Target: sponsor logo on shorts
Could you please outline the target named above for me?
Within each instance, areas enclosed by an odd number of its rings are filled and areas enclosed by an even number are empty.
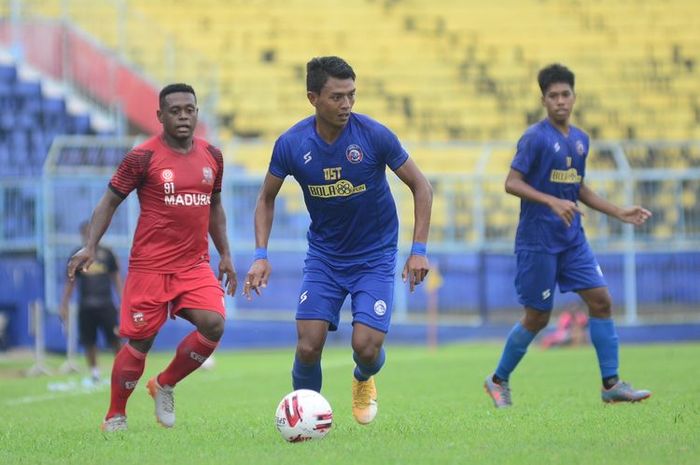
[[[135,327],[141,327],[146,325],[145,317],[143,313],[141,312],[135,312],[133,313],[132,314],[132,319]]]
[[[308,295],[308,290],[304,290],[300,296],[299,304],[301,304],[307,299]]]
[[[386,313],[387,307],[386,303],[382,300],[377,300],[374,305],[374,311],[378,316],[382,316]]]
[[[542,299],[545,300],[549,299],[551,295],[551,289],[546,289],[546,290],[542,292]]]
[[[596,271],[598,274],[598,275],[602,277],[603,275],[602,269],[601,269],[600,265],[596,264]]]

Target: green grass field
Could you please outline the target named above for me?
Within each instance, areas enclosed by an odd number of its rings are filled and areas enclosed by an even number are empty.
[[[500,354],[501,344],[446,345],[433,353],[421,347],[387,347],[387,365],[377,378],[380,412],[374,423],[365,427],[355,423],[350,412],[350,382],[352,363],[349,348],[328,349],[324,357],[324,394],[334,408],[334,426],[324,440],[290,445],[282,440],[274,426],[274,412],[280,398],[289,391],[292,350],[218,353],[214,371],[195,373],[176,387],[177,425],[169,431],[156,425],[152,402],[145,389],[145,380],[168,363],[169,354],[159,353],[149,356],[146,372],[129,403],[129,432],[104,435],[98,428],[108,404],[108,389],[50,392],[47,384],[80,379],[76,376],[26,379],[12,375],[29,364],[28,360],[0,360],[0,464],[142,464],[354,464],[589,464],[700,464],[700,345],[623,346],[621,357],[624,378],[655,393],[645,403],[605,405],[600,402],[598,369],[592,347],[543,351],[533,347],[511,380],[515,405],[510,409],[496,411],[482,389],[483,378],[493,367]]]

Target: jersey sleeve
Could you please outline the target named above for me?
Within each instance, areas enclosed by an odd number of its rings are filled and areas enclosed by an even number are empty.
[[[128,197],[129,193],[140,186],[146,178],[148,165],[153,154],[153,151],[135,149],[127,153],[116,170],[109,183],[109,188],[117,195],[122,198]]]
[[[217,172],[214,183],[212,193],[216,193],[221,192],[222,188],[222,183],[224,168],[224,164],[223,155],[221,151],[216,147],[212,145],[208,145],[207,150],[212,155],[215,160],[217,164]]]
[[[287,147],[282,138],[278,138],[274,146],[270,163],[268,168],[269,173],[279,178],[283,179],[287,176],[292,174],[289,164],[289,152],[286,147]]]
[[[588,135],[584,133],[583,135],[584,143],[584,160],[582,166],[580,176],[581,174],[582,179],[585,178],[586,173],[586,169],[589,153],[590,155],[590,140]]]
[[[518,142],[516,153],[511,164],[511,168],[523,174],[527,174],[536,166],[539,153],[538,146],[538,139],[535,133],[525,133]]]
[[[388,167],[394,171],[398,169],[406,162],[409,157],[408,153],[401,144],[397,136],[392,131],[382,125],[379,137],[379,142],[381,145],[381,150],[385,157],[385,162]]]

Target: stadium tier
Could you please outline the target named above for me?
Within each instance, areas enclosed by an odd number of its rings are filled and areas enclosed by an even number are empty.
[[[120,9],[117,2],[65,1],[71,18],[110,47],[116,48],[151,75],[163,81],[175,77],[197,83],[202,93],[217,92],[224,141],[232,136],[273,138],[311,110],[305,98],[304,65],[311,56],[333,53],[347,58],[359,74],[357,109],[389,124],[403,139],[421,141],[476,140],[516,140],[524,128],[542,115],[534,76],[540,67],[552,61],[563,61],[577,73],[578,102],[575,119],[597,139],[696,139],[700,137],[700,95],[697,91],[700,57],[700,31],[694,23],[699,9],[693,0],[589,2],[518,0],[491,3],[451,0],[428,2],[416,0],[347,2],[335,0],[312,4],[304,0],[272,0],[251,2],[242,0],[209,0],[197,3],[197,9],[187,2],[166,0],[139,1],[127,0]],[[51,15],[60,14],[59,2],[28,0],[26,9]],[[214,75],[221,81],[217,90],[206,88]],[[430,156],[426,153],[424,166],[432,168]]]
[[[449,145],[448,141],[509,141],[511,146],[494,150],[480,171],[494,177],[505,176],[515,142],[526,126],[543,116],[535,76],[540,67],[554,61],[564,62],[576,72],[578,99],[573,122],[588,131],[595,140],[689,140],[700,138],[700,95],[697,91],[700,57],[700,30],[693,25],[699,9],[692,0],[589,2],[510,0],[490,4],[457,0],[384,2],[365,0],[360,4],[335,0],[312,4],[305,0],[205,0],[194,8],[188,2],[167,0],[108,2],[25,0],[26,12],[56,17],[66,12],[74,22],[160,82],[180,80],[194,83],[202,100],[215,101],[223,149],[229,160],[253,173],[266,172],[273,138],[313,110],[305,98],[305,64],[312,55],[336,54],[347,58],[358,74],[358,97],[354,110],[371,115],[391,127],[406,144],[421,168],[429,173],[475,173],[481,150]],[[697,165],[700,156],[691,150],[634,148],[629,151],[631,168],[680,168]],[[504,214],[516,216],[517,203],[492,201],[488,195],[486,208],[489,230],[512,236],[514,225],[501,226]],[[608,171],[617,168],[611,157],[594,152],[588,169]],[[469,236],[469,219],[446,232],[460,238]],[[453,213],[440,206],[436,212],[436,230],[451,227],[440,219]],[[294,193],[282,195],[290,206],[300,204]],[[668,224],[652,229],[663,237],[673,228]],[[260,144],[228,144],[243,139],[260,139]],[[451,203],[441,192],[436,192],[436,204]],[[598,223],[589,225],[592,235],[597,235]],[[650,207],[664,207],[654,197]],[[689,188],[685,195],[688,200],[695,193]]]
[[[64,96],[51,94],[44,91],[38,77],[28,80],[18,76],[16,67],[10,63],[0,63],[0,106],[4,109],[0,118],[0,177],[13,176],[40,176],[46,154],[54,137],[61,134],[87,134],[94,133],[91,127],[89,114],[68,111]]]

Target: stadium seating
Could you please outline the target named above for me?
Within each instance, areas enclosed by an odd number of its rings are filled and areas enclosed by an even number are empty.
[[[122,48],[130,59],[158,78],[172,72],[203,86],[217,72],[220,78],[218,111],[225,123],[222,136],[261,136],[269,140],[311,110],[304,98],[304,64],[313,55],[336,54],[346,57],[358,71],[358,109],[388,123],[403,139],[434,141],[461,140],[515,140],[525,126],[541,115],[534,75],[542,65],[561,60],[577,71],[579,100],[576,120],[598,139],[690,139],[700,137],[700,98],[697,91],[700,32],[693,22],[699,10],[692,0],[620,2],[512,1],[490,3],[450,0],[426,3],[418,0],[346,2],[331,0],[310,8],[305,0],[268,0],[259,2],[208,0],[195,9],[185,2],[160,0],[145,2],[129,0],[123,10],[110,5],[84,7],[80,1],[69,2],[70,16],[109,46],[119,47],[118,27],[103,28],[101,24],[121,24],[129,37],[122,37]],[[39,2],[33,7],[50,15],[59,13],[53,2]],[[116,15],[126,12],[126,20],[119,22]],[[202,88],[203,94],[215,90]]]
[[[310,7],[304,0],[206,0],[194,8],[184,1],[156,0],[145,2],[127,0],[123,9],[107,4],[85,6],[78,0],[64,6],[78,24],[161,81],[176,78],[193,82],[204,99],[215,93],[223,143],[236,138],[262,138],[261,145],[225,147],[228,158],[252,173],[266,170],[273,138],[312,110],[305,98],[304,65],[314,55],[335,54],[346,57],[358,72],[358,98],[355,108],[389,125],[407,144],[428,142],[410,153],[428,173],[472,173],[480,154],[439,142],[504,140],[514,144],[525,127],[542,116],[535,76],[540,66],[559,60],[577,72],[578,101],[574,120],[598,140],[700,139],[700,94],[696,93],[700,72],[700,30],[692,23],[700,11],[693,0],[618,2],[595,0],[588,2],[509,0],[489,4],[459,0],[443,0],[427,3],[419,0],[346,2],[331,0]],[[698,154],[657,150],[645,153],[634,149],[630,162],[633,167],[681,168],[698,162]],[[487,174],[504,177],[513,148],[495,151],[484,168]],[[513,221],[504,223],[503,212],[489,218],[489,232],[512,236]],[[616,167],[610,157],[591,157],[591,170],[608,170]],[[37,2],[31,7],[47,15],[61,14],[53,2]],[[513,218],[518,204],[506,202],[507,214]],[[487,212],[499,206],[499,199],[485,205]],[[438,191],[436,204],[451,202]],[[286,199],[291,206],[300,203],[293,196]],[[443,213],[436,212],[438,230]]]
[[[543,116],[535,76],[541,66],[556,61],[569,65],[577,74],[577,105],[573,121],[588,131],[595,140],[677,140],[700,139],[700,94],[696,91],[700,76],[700,31],[694,22],[700,12],[695,0],[588,2],[511,0],[487,4],[470,0],[326,1],[312,6],[305,0],[205,0],[195,7],[182,0],[126,1],[123,5],[76,0],[67,3],[26,1],[26,11],[56,17],[66,12],[76,23],[161,82],[177,79],[194,83],[203,102],[214,97],[227,159],[253,173],[265,172],[274,137],[312,110],[305,97],[304,65],[314,55],[336,54],[347,58],[358,73],[358,96],[355,109],[383,121],[400,136],[421,168],[430,173],[474,173],[480,153],[448,145],[449,141],[509,141],[511,148],[495,150],[483,168],[497,186],[484,207],[488,214],[487,236],[512,237],[516,212],[518,203],[502,199],[501,184],[513,152],[512,146],[527,125]],[[679,168],[698,165],[700,155],[690,150],[630,148],[631,168]],[[436,212],[436,230],[441,232],[445,216],[465,218],[463,225],[436,234],[454,237],[456,231],[470,231],[468,210],[449,210],[461,194],[436,191]],[[613,158],[597,151],[591,158],[589,171],[604,171],[616,168]],[[653,219],[653,234],[669,235],[670,222]],[[588,226],[591,236],[605,235],[606,222],[594,222]],[[664,197],[642,196],[654,210],[664,207]],[[227,142],[244,138],[261,139],[261,144],[228,146]],[[300,205],[299,196],[284,194],[287,206]],[[688,188],[684,198],[690,199],[695,190]],[[0,146],[0,158],[7,156]]]
[[[64,96],[46,91],[38,77],[24,78],[15,65],[3,56],[0,62],[0,105],[3,110],[0,117],[0,211],[4,216],[0,233],[0,241],[5,249],[14,251],[33,250],[36,246],[40,227],[35,220],[41,191],[35,179],[41,176],[45,158],[56,135],[84,135],[97,133],[91,126],[90,117],[87,113],[78,113],[69,109]],[[75,209],[76,205],[66,205],[66,207]]]
[[[64,96],[44,95],[41,82],[37,79],[33,80],[25,80],[18,76],[15,64],[1,63],[0,68],[0,104],[4,110],[0,119],[0,177],[19,176],[34,177],[40,175],[45,157],[55,136],[66,134],[82,135],[95,133],[90,124],[90,116],[86,113],[76,113],[68,110]]]

